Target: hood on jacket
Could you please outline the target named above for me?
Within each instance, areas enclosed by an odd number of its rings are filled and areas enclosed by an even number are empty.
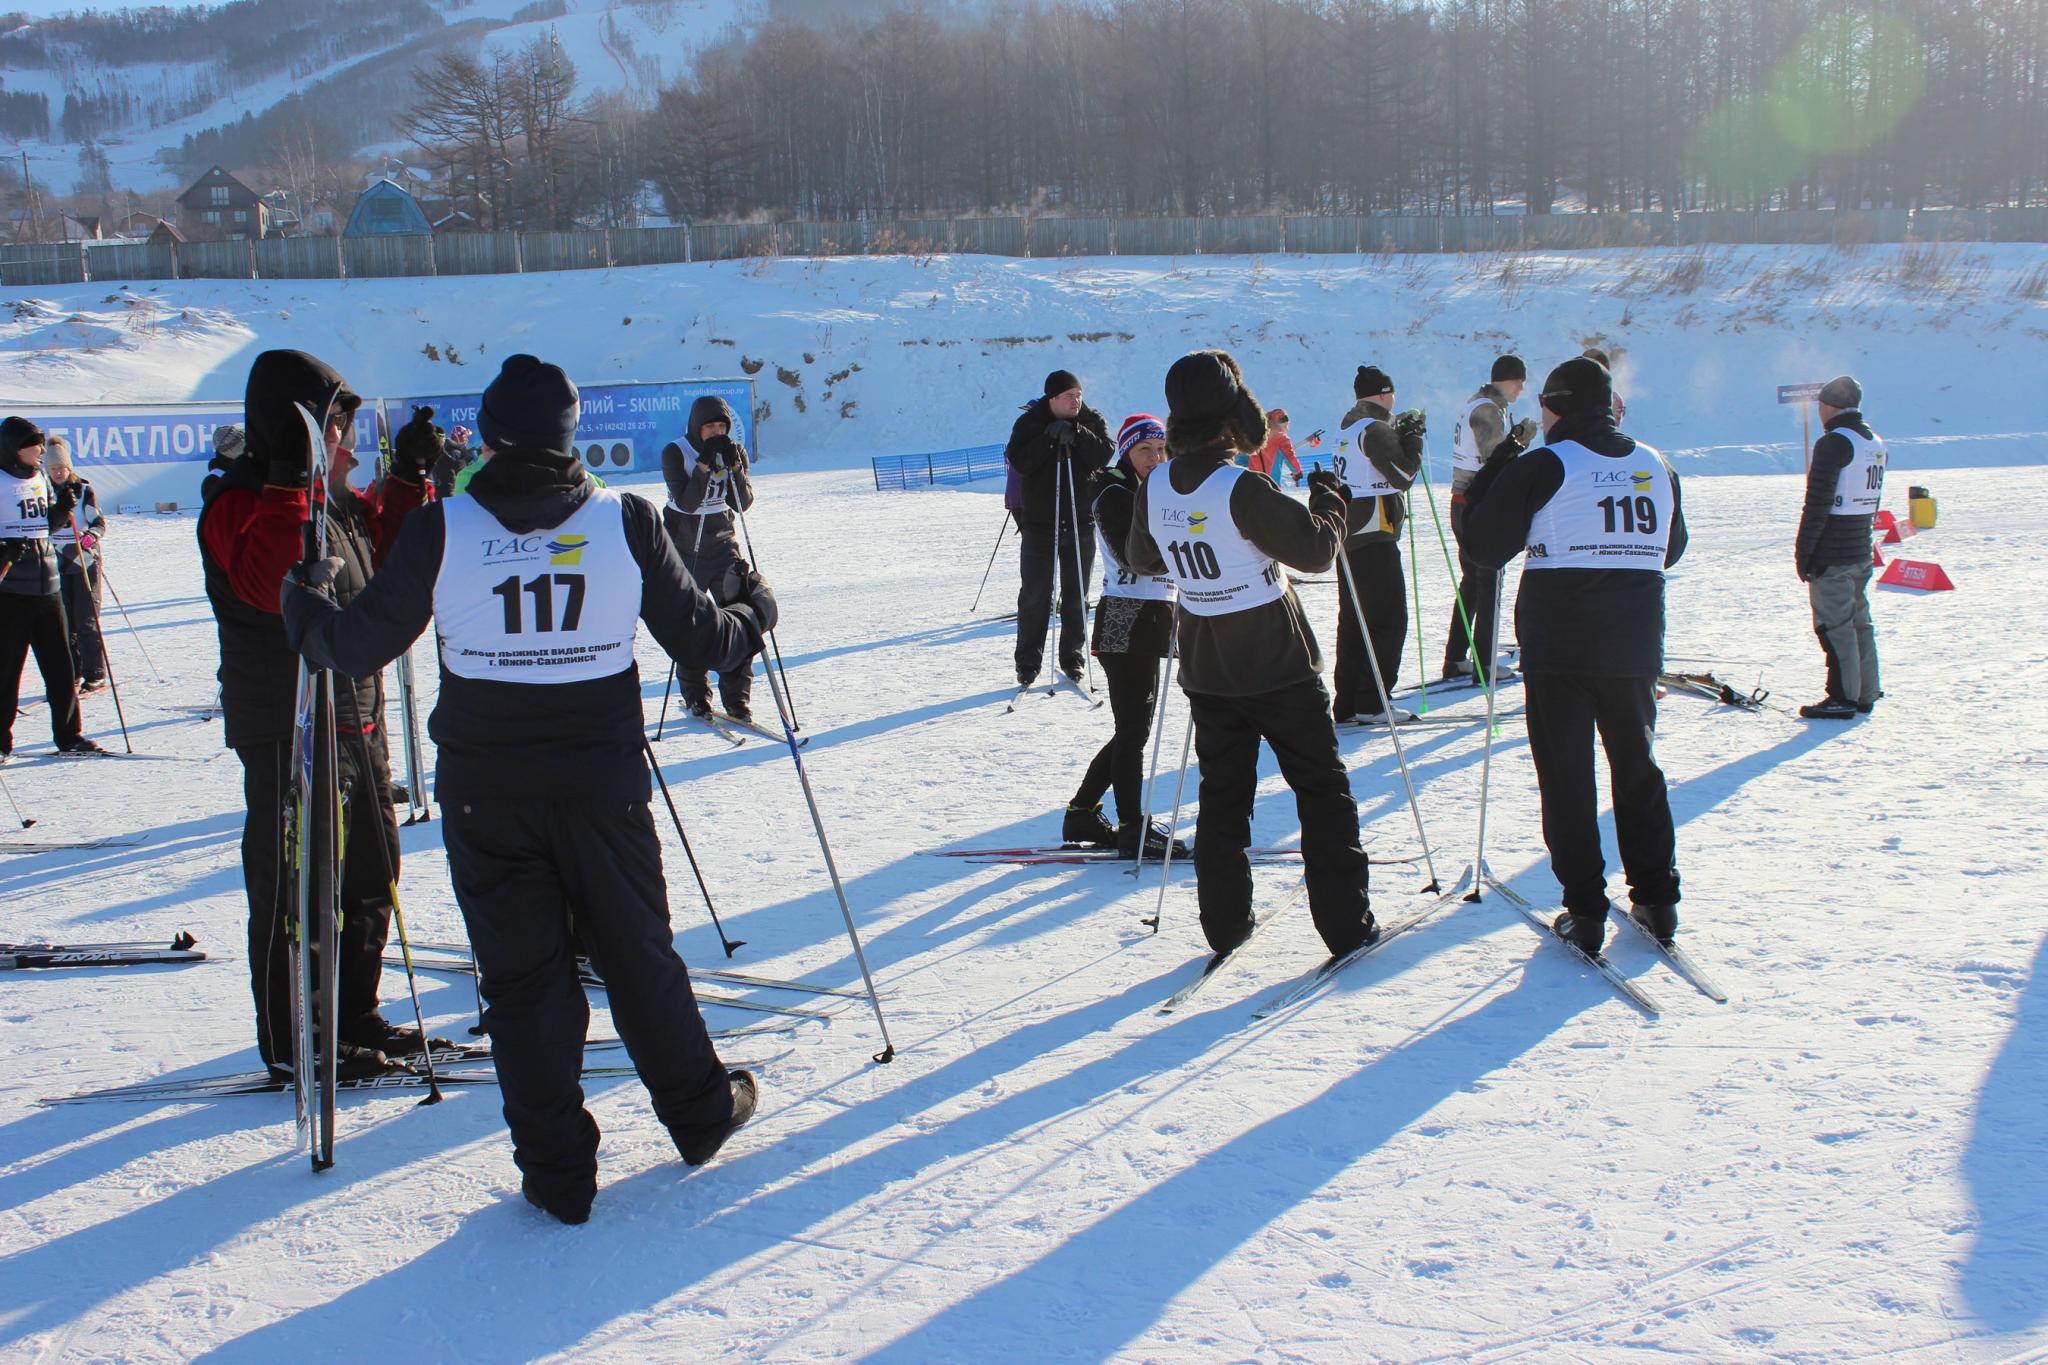
[[[251,366],[245,391],[244,425],[247,452],[263,462],[303,450],[303,425],[294,404],[304,404],[318,419],[332,402],[351,424],[362,399],[348,388],[338,371],[312,355],[296,350],[273,350],[260,353]]]
[[[704,448],[700,437],[701,427],[710,422],[724,421],[728,426],[728,436],[737,446],[740,438],[740,426],[730,405],[723,397],[707,394],[699,397],[693,402],[689,415],[685,439],[693,451],[702,454]]]

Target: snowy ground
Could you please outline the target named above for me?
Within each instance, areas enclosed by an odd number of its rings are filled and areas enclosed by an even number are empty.
[[[48,838],[141,832],[142,846],[0,860],[5,938],[158,939],[188,927],[216,957],[200,967],[22,974],[0,983],[0,1356],[16,1359],[975,1359],[1494,1360],[1616,1357],[1997,1360],[2048,1352],[2048,985],[2044,985],[2041,721],[2028,679],[2044,667],[2038,516],[2048,471],[2028,468],[1932,475],[1943,524],[1910,548],[1945,565],[1959,592],[1876,597],[1890,699],[1869,722],[1828,729],[1671,698],[1659,734],[1679,827],[1689,941],[1736,993],[1716,1007],[1623,937],[1614,954],[1668,1009],[1649,1022],[1499,901],[1457,907],[1396,942],[1307,1009],[1257,1026],[1247,1016],[1319,957],[1299,909],[1180,1017],[1154,1011],[1202,955],[1191,887],[1176,876],[1159,937],[1138,930],[1157,890],[1108,868],[1011,869],[926,856],[936,847],[1043,842],[1108,719],[1065,696],[1003,714],[1010,627],[967,614],[1001,511],[987,491],[877,496],[855,472],[766,475],[751,530],[786,605],[783,638],[819,798],[882,986],[899,1059],[877,1067],[875,1023],[858,1007],[728,1055],[766,1061],[764,1113],[713,1166],[686,1176],[633,1083],[593,1083],[605,1182],[591,1225],[562,1229],[521,1203],[493,1093],[470,1089],[429,1110],[389,1096],[345,1101],[339,1166],[316,1178],[292,1150],[285,1098],[167,1107],[36,1107],[38,1096],[252,1064],[237,860],[239,771],[210,724],[175,708],[210,695],[215,644],[186,518],[125,518],[111,541],[115,579],[168,683],[155,684],[125,632],[113,638],[137,759],[49,762],[41,714],[22,719],[6,780]],[[675,731],[659,747],[745,968],[857,980],[785,751]],[[1787,548],[1799,481],[1760,475],[1690,481],[1693,551],[1671,584],[1671,650],[1795,704],[1819,693],[1819,663]],[[1471,856],[1483,742],[1472,728],[1416,733],[1408,748],[1445,879]],[[1539,903],[1552,897],[1524,734],[1508,722],[1494,754],[1488,857],[1499,876]],[[1399,858],[1417,844],[1384,738],[1347,739],[1371,850]],[[405,830],[405,897],[416,937],[458,934],[436,822]],[[702,967],[720,954],[672,844],[672,893],[684,956]],[[1449,589],[1432,537],[1419,559],[1428,660],[1439,652]],[[468,983],[444,978],[426,991],[430,1023],[452,1032],[470,1021]],[[1382,914],[1422,904],[1414,867],[1374,869]],[[1294,837],[1292,803],[1269,777],[1257,815],[1262,843]],[[1284,903],[1294,878],[1261,868],[1260,906]],[[1319,629],[1335,621],[1334,588],[1308,585]],[[109,704],[88,701],[92,732],[118,743]],[[1008,554],[981,613],[1007,610]]]

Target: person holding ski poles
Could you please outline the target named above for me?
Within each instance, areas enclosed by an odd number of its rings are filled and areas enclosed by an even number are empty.
[[[1254,931],[1250,845],[1259,742],[1266,741],[1295,795],[1311,916],[1333,958],[1375,940],[1379,932],[1369,905],[1367,857],[1360,846],[1357,811],[1321,677],[1323,658],[1283,564],[1312,574],[1329,570],[1344,540],[1345,504],[1335,473],[1312,472],[1307,507],[1234,461],[1238,452],[1259,449],[1267,434],[1266,418],[1232,355],[1207,349],[1180,358],[1166,374],[1168,462],[1155,468],[1138,493],[1124,561],[1135,573],[1169,576],[1179,590],[1178,653],[1181,684],[1189,699],[1200,771],[1199,813],[1193,854],[1202,927],[1213,951],[1231,952]]]
[[[1545,446],[1484,467],[1467,488],[1466,549],[1480,566],[1498,566],[1527,551],[1516,614],[1530,751],[1540,792],[1543,833],[1564,902],[1554,931],[1589,954],[1601,952],[1609,910],[1597,810],[1593,748],[1596,730],[1610,767],[1615,831],[1630,890],[1633,917],[1661,941],[1675,935],[1680,895],[1673,822],[1664,775],[1653,754],[1657,677],[1662,668],[1665,621],[1664,571],[1680,559],[1688,543],[1677,476],[1656,450],[1621,433],[1613,416],[1611,376],[1598,362],[1580,356],[1551,370],[1540,393]]]
[[[693,402],[684,439],[693,459],[673,442],[664,448],[661,466],[670,497],[662,519],[684,567],[696,583],[717,598],[728,575],[736,566],[743,571],[735,515],[752,509],[755,500],[747,452],[734,435],[738,426],[728,402],[717,395],[702,395]],[[738,722],[751,723],[752,656],[719,674],[719,696],[725,713]],[[711,714],[709,678],[703,667],[685,668],[678,664],[678,677],[684,703],[700,719]]]
[[[1160,685],[1160,665],[1171,650],[1175,591],[1171,578],[1137,573],[1125,566],[1125,547],[1133,521],[1138,486],[1166,457],[1166,428],[1155,415],[1137,414],[1124,420],[1117,437],[1118,462],[1098,476],[1092,511],[1105,569],[1105,586],[1094,617],[1093,652],[1102,665],[1115,731],[1095,756],[1065,812],[1062,833],[1064,843],[1116,848],[1124,858],[1163,858],[1170,832],[1157,823],[1147,829],[1143,807],[1144,759]],[[1113,788],[1119,822],[1112,828],[1102,815],[1101,797]],[[1187,857],[1185,846],[1175,848],[1175,857]]]
[[[1453,482],[1450,516],[1451,535],[1458,542],[1460,581],[1448,631],[1442,673],[1443,681],[1473,680],[1483,688],[1496,661],[1482,658],[1480,671],[1475,672],[1473,657],[1484,653],[1496,638],[1495,623],[1499,596],[1497,571],[1478,565],[1463,551],[1466,489],[1491,459],[1512,459],[1535,437],[1537,424],[1532,418],[1511,424],[1511,409],[1526,385],[1526,366],[1520,357],[1509,353],[1494,360],[1489,381],[1477,390],[1458,419],[1453,436]]]
[[[362,503],[346,485],[359,398],[332,367],[302,351],[259,353],[248,375],[245,398],[245,445],[206,503],[197,526],[204,585],[217,622],[224,740],[241,761],[246,810],[241,849],[248,918],[248,957],[260,1058],[279,1080],[289,1077],[294,1059],[287,884],[293,876],[285,857],[284,820],[295,713],[298,658],[286,639],[277,599],[284,573],[301,559],[310,498],[305,427],[298,406],[326,417],[330,475],[327,511],[330,549],[341,565],[332,587],[344,603],[363,592],[408,513],[425,500],[425,475],[414,456],[417,423],[396,434],[393,472],[372,502]],[[378,1004],[400,858],[380,674],[373,671],[335,689],[338,775],[351,794],[341,893],[337,1077],[356,1080],[405,1069],[395,1058],[419,1053],[439,1041],[383,1019]]]
[[[438,750],[437,786],[452,885],[474,949],[496,1071],[526,1198],[565,1224],[586,1222],[595,1196],[599,1134],[579,1084],[589,1010],[575,960],[586,943],[605,981],[615,1026],[683,1160],[702,1165],[756,1109],[756,1078],[722,1066],[673,943],[661,850],[649,806],[651,790],[634,642],[640,620],[684,667],[733,670],[755,652],[776,620],[775,599],[757,575],[747,574],[740,600],[721,609],[685,571],[651,502],[598,487],[575,454],[580,395],[562,369],[525,354],[510,356],[483,396],[477,428],[491,454],[462,494],[410,515],[374,581],[344,606],[327,595],[328,565],[296,570],[279,595],[289,642],[316,666],[371,678],[433,624],[442,679],[431,723]]]
[[[1043,396],[1028,403],[1014,424],[1005,451],[1006,464],[1020,476],[1019,505],[1015,513],[1021,536],[1018,623],[1014,659],[1018,686],[1027,688],[1040,674],[1051,609],[1056,564],[1059,581],[1060,631],[1057,645],[1059,670],[1078,683],[1085,673],[1086,595],[1094,561],[1093,510],[1084,493],[1094,475],[1108,466],[1115,450],[1103,416],[1084,402],[1081,380],[1064,368],[1047,375]]]
[[[60,522],[53,523],[51,535],[58,552],[72,658],[81,696],[94,694],[108,687],[105,647],[100,630],[101,581],[100,562],[106,522],[91,483],[78,475],[72,465],[69,443],[63,436],[53,435],[48,438],[45,465],[54,490],[72,503],[72,511]]]
[[[82,733],[76,682],[61,591],[60,567],[51,536],[56,526],[68,524],[75,492],[55,489],[43,466],[46,434],[32,422],[16,415],[0,421],[0,763],[11,755],[21,676],[31,649],[45,685],[53,742],[60,754],[94,756],[105,751]]]

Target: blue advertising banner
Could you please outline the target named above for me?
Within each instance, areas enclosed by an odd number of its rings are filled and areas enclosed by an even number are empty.
[[[735,435],[752,456],[759,457],[754,436],[752,382],[746,378],[655,383],[634,383],[580,387],[581,415],[577,438],[578,453],[593,472],[608,475],[638,470],[659,471],[661,449],[669,442],[681,443],[691,406],[700,396],[723,398],[740,422]],[[385,418],[394,430],[410,420],[414,407],[432,405],[435,423],[451,434],[459,425],[476,432],[480,393],[428,395],[384,401]],[[472,435],[472,444],[480,444],[480,438]]]
[[[11,409],[36,422],[47,434],[64,436],[70,443],[74,464],[85,472],[94,467],[153,464],[213,458],[213,431],[220,425],[239,425],[244,417],[241,401],[150,404],[111,406],[27,406]],[[373,467],[378,444],[377,415],[373,404],[366,403],[358,414],[355,448],[366,469]]]

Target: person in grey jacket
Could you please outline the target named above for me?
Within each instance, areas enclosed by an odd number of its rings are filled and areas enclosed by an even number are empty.
[[[67,517],[52,524],[52,541],[57,546],[72,657],[82,696],[98,692],[108,686],[104,643],[100,628],[100,606],[102,598],[101,559],[106,522],[92,485],[74,472],[67,439],[53,435],[48,439],[45,466],[54,490],[68,497],[74,506]]]
[[[1336,475],[1319,470],[1311,474],[1308,506],[1281,492],[1268,476],[1237,466],[1236,455],[1260,450],[1267,436],[1267,419],[1228,352],[1196,351],[1174,363],[1166,377],[1168,462],[1153,469],[1141,486],[1126,543],[1126,566],[1134,573],[1170,576],[1177,586],[1179,680],[1190,701],[1202,781],[1194,856],[1202,930],[1213,950],[1228,953],[1253,932],[1250,834],[1260,740],[1270,747],[1296,800],[1311,917],[1331,954],[1336,957],[1378,937],[1367,893],[1368,863],[1359,841],[1357,809],[1329,710],[1318,645],[1284,567],[1324,573],[1341,547],[1344,503]]]
[[[737,515],[753,508],[755,497],[746,449],[736,438],[737,420],[724,398],[705,394],[693,402],[685,435],[687,449],[671,442],[662,453],[662,468],[670,499],[662,514],[665,527],[691,578],[722,605],[731,603],[723,588],[732,574],[745,574],[737,531]],[[725,713],[738,721],[751,722],[752,657],[719,674],[719,695]],[[679,669],[678,678],[684,703],[698,717],[709,715],[711,690],[707,672],[701,668]]]
[[[1844,374],[1824,386],[1817,400],[1824,431],[1813,446],[1795,552],[1797,573],[1808,588],[1814,628],[1826,658],[1826,695],[1820,702],[1800,708],[1807,719],[1848,720],[1871,712],[1880,695],[1878,657],[1868,595],[1872,566],[1872,518],[1880,506],[1887,457],[1885,447],[1861,413],[1862,391],[1856,379]]]
[[[1391,414],[1396,400],[1393,380],[1377,366],[1360,366],[1354,379],[1355,404],[1343,418],[1339,429],[1354,433],[1340,445],[1335,468],[1349,496],[1345,553],[1379,666],[1379,687],[1369,675],[1366,650],[1349,601],[1340,593],[1333,701],[1336,720],[1400,721],[1414,719],[1411,712],[1382,713],[1381,686],[1390,698],[1396,687],[1408,623],[1407,587],[1399,543],[1406,507],[1405,493],[1419,475],[1425,430],[1420,411],[1402,414],[1398,424]]]
[[[1472,678],[1483,687],[1495,662],[1485,654],[1496,637],[1495,624],[1499,598],[1499,573],[1476,563],[1463,549],[1468,487],[1484,467],[1493,459],[1511,459],[1525,448],[1538,430],[1534,418],[1511,424],[1511,407],[1524,391],[1527,367],[1520,357],[1506,353],[1494,361],[1489,382],[1477,389],[1460,416],[1453,435],[1453,485],[1450,514],[1451,532],[1459,544],[1460,585],[1447,634],[1442,676],[1446,682]],[[1475,674],[1474,657],[1480,662]]]

